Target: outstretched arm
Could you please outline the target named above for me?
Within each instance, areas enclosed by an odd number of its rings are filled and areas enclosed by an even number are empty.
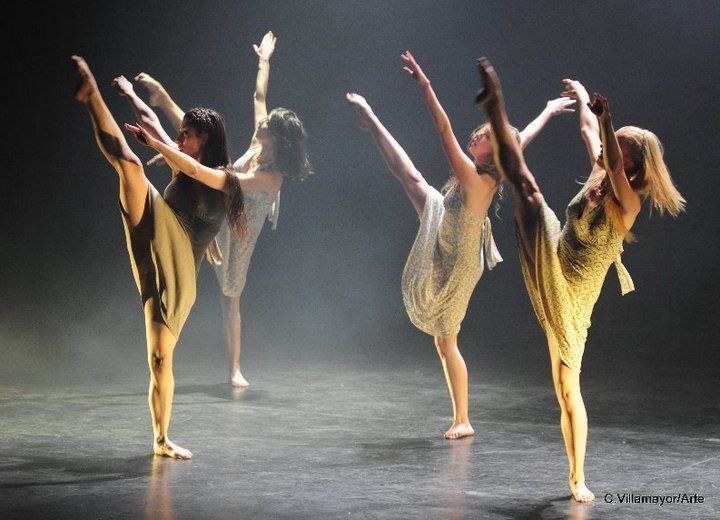
[[[160,109],[170,121],[175,130],[179,130],[185,113],[175,102],[163,86],[163,85],[148,74],[142,72],[133,79],[144,86],[148,92],[149,96],[148,101],[149,105]]]
[[[599,154],[600,154],[601,142],[599,131],[598,119],[592,112],[589,107],[590,98],[586,89],[579,81],[570,79],[562,79],[565,86],[565,90],[561,95],[564,97],[574,99],[578,102],[580,131],[587,149],[591,164],[594,165]]]
[[[522,149],[525,149],[530,142],[537,136],[552,117],[564,113],[574,112],[575,110],[570,107],[577,101],[574,99],[570,99],[566,97],[562,97],[548,101],[546,106],[540,114],[520,132],[521,144]]]
[[[608,101],[602,95],[595,93],[592,100],[588,105],[593,114],[597,116],[600,129],[600,136],[602,140],[602,159],[604,167],[610,178],[614,194],[622,209],[627,224],[632,224],[641,207],[641,200],[637,193],[633,190],[625,173],[623,162],[623,155],[613,128]]]
[[[163,129],[158,117],[151,108],[140,99],[134,91],[133,84],[123,76],[119,76],[113,80],[113,84],[118,88],[120,95],[128,99],[133,109],[137,121],[141,122],[144,127],[155,138],[170,146],[176,146],[173,140]]]
[[[461,184],[477,179],[477,171],[473,162],[464,152],[453,132],[449,118],[438,100],[429,80],[410,52],[406,51],[402,56],[403,60],[409,64],[403,69],[414,78],[423,89],[427,106],[435,128],[440,137],[442,146],[450,167],[457,177]]]
[[[185,174],[214,189],[226,192],[229,188],[227,180],[227,175],[224,170],[207,167],[173,146],[167,144],[156,138],[145,128],[139,122],[135,125],[125,124],[125,128],[133,134],[139,142],[156,150],[164,156],[167,162],[174,165]]]
[[[253,44],[253,48],[258,57],[258,68],[254,96],[254,117],[255,131],[251,143],[251,147],[258,145],[257,134],[257,130],[259,126],[267,117],[267,111],[266,98],[268,86],[270,70],[270,60],[275,48],[276,38],[270,30],[264,36],[259,46]]]

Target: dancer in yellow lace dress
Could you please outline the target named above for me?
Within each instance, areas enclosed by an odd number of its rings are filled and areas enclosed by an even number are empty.
[[[620,262],[623,240],[631,237],[630,231],[641,208],[643,199],[648,198],[661,213],[667,211],[674,216],[683,210],[685,201],[675,187],[664,163],[661,143],[652,132],[635,127],[623,127],[616,132],[613,128],[607,100],[596,93],[592,101],[580,82],[566,79],[564,96],[578,100],[581,129],[593,166],[589,179],[567,208],[566,222],[562,229],[556,216],[546,203],[533,176],[525,163],[522,151],[513,137],[506,113],[499,80],[488,60],[480,59],[479,66],[484,85],[476,100],[485,110],[493,130],[495,162],[512,189],[516,207],[515,212],[522,268],[529,295],[538,318],[547,336],[555,390],[561,409],[561,426],[569,462],[569,483],[574,499],[580,502],[591,502],[595,496],[585,485],[584,464],[587,436],[587,417],[579,385],[580,367],[591,314],[606,274],[612,262],[617,266],[623,294],[634,289],[631,279]]]

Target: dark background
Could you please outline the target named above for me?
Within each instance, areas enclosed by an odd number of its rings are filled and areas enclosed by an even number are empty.
[[[97,150],[84,108],[73,100],[75,80],[68,58],[73,52],[86,57],[118,122],[131,121],[129,105],[108,86],[114,75],[147,72],[161,81],[181,106],[210,105],[226,116],[233,158],[245,151],[251,134],[256,57],[251,47],[271,28],[277,36],[267,104],[295,109],[306,122],[316,179],[306,185],[285,185],[278,231],[264,230],[254,256],[242,302],[244,333],[243,365],[248,379],[261,377],[254,365],[279,363],[377,367],[437,363],[431,339],[414,328],[405,315],[399,286],[402,269],[417,228],[417,219],[403,191],[388,172],[368,135],[359,131],[343,96],[349,91],[361,92],[434,187],[442,186],[449,171],[418,87],[402,71],[401,52],[410,48],[428,74],[461,142],[484,118],[471,102],[478,84],[473,59],[487,54],[501,75],[511,122],[522,128],[562,89],[561,78],[572,77],[609,97],[617,127],[630,123],[654,130],[665,144],[667,163],[689,207],[678,219],[641,216],[634,230],[639,242],[627,246],[624,259],[638,290],[623,298],[612,266],[594,314],[583,367],[591,374],[641,374],[651,390],[666,384],[662,374],[681,368],[703,388],[717,377],[719,223],[717,61],[720,4],[710,1],[688,2],[438,2],[431,1],[127,2],[20,4],[5,18],[15,26],[6,50],[4,157],[10,158],[3,175],[1,239],[0,378],[5,382],[80,382],[102,378],[109,384],[146,369],[144,331],[138,296],[130,272],[117,202],[117,175]],[[460,336],[460,345],[475,372],[549,377],[546,348],[522,282],[514,234],[512,202],[508,197],[492,226],[505,262],[484,275],[472,299]],[[590,169],[575,114],[554,118],[525,154],[551,207],[560,215]],[[200,364],[224,378],[224,355],[215,277],[206,263],[200,275],[198,299],[175,352],[177,369]],[[169,179],[166,170],[148,169],[150,180],[161,190]],[[132,147],[147,160],[151,153],[133,142]]]

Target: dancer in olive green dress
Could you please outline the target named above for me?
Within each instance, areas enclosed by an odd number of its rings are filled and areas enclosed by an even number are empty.
[[[628,237],[645,197],[661,212],[667,211],[674,216],[683,210],[685,201],[675,187],[663,160],[662,148],[658,139],[652,132],[635,127],[623,127],[616,132],[613,128],[607,100],[596,93],[592,101],[579,82],[567,79],[565,96],[578,100],[581,129],[593,166],[589,179],[567,208],[567,219],[563,228],[547,204],[525,162],[521,149],[512,137],[498,77],[488,60],[480,59],[479,66],[484,85],[476,100],[486,112],[493,129],[495,162],[512,189],[516,207],[515,213],[522,268],[528,292],[538,318],[547,336],[555,390],[561,410],[561,426],[569,462],[569,483],[574,499],[580,502],[591,502],[595,497],[585,484],[584,464],[587,435],[587,417],[579,385],[580,366],[591,315],[605,276],[612,262],[617,267],[623,293],[633,290],[632,281],[618,258]]]
[[[138,124],[126,126],[142,143],[160,152],[173,170],[173,177],[162,196],[147,179],[140,159],[134,154],[100,94],[95,80],[85,60],[78,56],[72,56],[81,82],[75,98],[86,106],[92,122],[95,138],[100,150],[119,175],[119,198],[132,270],[140,294],[145,320],[148,362],[150,371],[149,404],[152,418],[153,436],[152,446],[154,454],[181,459],[191,459],[192,452],[169,441],[168,434],[174,390],[173,357],[178,338],[195,300],[196,278],[202,257],[226,215],[232,228],[237,228],[242,216],[242,193],[235,175],[227,169],[229,158],[222,116],[210,109],[198,108],[188,111],[183,118],[178,139],[174,142],[161,127],[155,114],[127,88],[127,81],[121,76],[114,81],[133,106]]]

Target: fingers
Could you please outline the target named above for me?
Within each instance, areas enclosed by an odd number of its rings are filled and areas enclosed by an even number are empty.
[[[416,73],[415,71],[408,67],[404,66],[403,69],[406,72],[411,76],[415,77]]]

